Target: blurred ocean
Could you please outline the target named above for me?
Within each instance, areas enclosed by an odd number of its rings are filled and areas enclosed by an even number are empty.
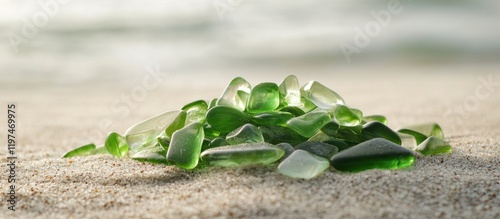
[[[400,14],[392,14],[388,26],[380,28],[379,34],[370,38],[370,43],[357,54],[353,54],[351,63],[347,62],[339,46],[342,42],[354,44],[355,28],[364,29],[366,24],[376,20],[370,11],[387,10],[389,1],[375,0],[315,1],[306,0],[286,1],[242,0],[146,0],[140,1],[120,0],[66,0],[59,3],[55,0],[0,0],[0,85],[16,83],[29,85],[42,84],[80,84],[102,82],[128,83],[146,74],[145,67],[159,65],[163,71],[179,76],[203,75],[208,77],[229,72],[236,74],[251,74],[255,72],[279,72],[285,74],[297,71],[312,71],[340,66],[358,66],[373,63],[381,65],[398,65],[403,64],[411,66],[441,64],[451,65],[456,64],[494,63],[500,61],[500,0],[415,1],[399,0],[401,10]],[[36,33],[29,37],[22,33],[29,22],[47,23],[36,27]],[[57,2],[51,16],[42,8],[49,2]],[[23,37],[26,41],[14,47],[11,41],[14,35]]]

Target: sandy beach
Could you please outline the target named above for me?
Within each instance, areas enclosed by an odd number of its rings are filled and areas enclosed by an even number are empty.
[[[119,159],[108,155],[100,155],[67,159],[60,158],[65,151],[90,142],[101,144],[106,133],[113,131],[123,133],[131,125],[164,111],[177,109],[194,100],[216,98],[236,73],[221,77],[198,77],[178,76],[174,82],[168,78],[159,86],[147,91],[147,95],[132,102],[126,110],[115,110],[123,95],[130,95],[138,85],[116,85],[112,83],[79,85],[29,86],[5,86],[1,87],[2,125],[5,121],[7,103],[15,103],[17,107],[17,123],[16,212],[7,210],[7,167],[3,165],[1,189],[2,203],[0,218],[493,218],[500,218],[500,107],[500,86],[486,86],[484,80],[500,81],[499,66],[472,67],[407,69],[403,68],[379,68],[371,74],[338,69],[334,72],[311,73],[303,71],[294,72],[303,83],[309,80],[318,80],[343,96],[348,105],[364,110],[365,115],[376,114],[386,115],[392,128],[427,122],[438,122],[444,130],[446,138],[453,146],[453,154],[427,157],[417,156],[414,167],[403,170],[372,170],[354,174],[341,173],[331,169],[313,180],[290,179],[275,172],[275,167],[227,169],[211,168],[201,171],[185,171],[173,166],[146,164],[126,158]],[[268,74],[264,73],[242,75],[254,85],[259,82],[270,81],[279,83],[286,73]],[[3,164],[7,163],[7,149],[3,148],[0,154]],[[0,132],[4,143],[7,130],[4,125]]]

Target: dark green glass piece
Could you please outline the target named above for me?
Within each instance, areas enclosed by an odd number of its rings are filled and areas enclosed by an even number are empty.
[[[246,124],[231,132],[226,136],[226,140],[228,143],[233,145],[247,143],[255,143],[264,142],[264,139],[262,134],[260,130],[255,126],[251,124]]]
[[[319,110],[313,111],[292,119],[287,122],[287,127],[295,131],[301,135],[307,138],[311,137],[326,124],[330,121],[330,117],[328,113],[324,111]]]
[[[244,111],[246,109],[247,99],[245,99],[251,91],[251,87],[249,83],[244,79],[240,77],[236,77],[228,85],[220,98],[218,98],[216,105],[219,106],[226,106],[234,108],[240,111]]]
[[[417,143],[417,145],[421,144],[422,142],[426,140],[428,136],[425,135],[419,132],[413,130],[407,129],[401,129],[397,131],[404,134],[412,135],[415,139]]]
[[[452,148],[450,144],[447,142],[437,137],[433,136],[431,136],[424,141],[416,147],[415,151],[416,151],[426,156],[431,155],[441,154],[450,153],[452,152]]]
[[[218,138],[213,139],[210,143],[206,148],[202,148],[202,151],[206,150],[206,149],[218,147],[223,146],[229,145],[229,143],[225,140],[227,139],[220,137],[216,137]]]
[[[292,106],[288,106],[281,108],[280,111],[285,112],[291,113],[292,114],[297,117],[298,116],[304,115],[305,113],[301,108]]]
[[[332,136],[336,135],[337,133],[337,131],[340,127],[341,126],[334,121],[330,121],[321,128],[321,131],[327,135]]]
[[[316,81],[310,81],[304,85],[301,89],[301,95],[306,99],[312,102],[318,107],[322,109],[330,109],[338,105],[345,105],[345,102],[340,95],[318,82]]]
[[[126,155],[129,150],[129,147],[124,137],[115,132],[110,132],[112,133],[109,133],[105,141],[105,146],[108,152],[112,155],[118,157],[122,157]]]
[[[245,143],[247,144],[242,144],[218,147],[205,150],[201,155],[201,159],[211,165],[232,167],[248,165],[265,165],[273,163],[279,160],[284,154],[284,150],[274,145],[266,143]]]
[[[271,111],[269,112],[261,113],[256,115],[252,117],[251,121],[255,124],[267,126],[282,126],[286,125],[286,122],[295,117],[294,116],[294,115],[290,113],[286,112]]]
[[[280,102],[279,94],[279,90],[278,86],[274,83],[261,83],[254,87],[251,91],[250,96],[248,100],[247,107],[247,111],[251,113],[260,113],[275,110],[279,106]]]
[[[394,169],[405,168],[413,165],[415,158],[413,152],[390,141],[380,138],[375,138],[359,144],[336,154],[331,159],[331,163],[334,168],[340,171],[349,172],[357,172],[372,169]]]
[[[385,125],[379,122],[375,121],[364,124],[362,130],[362,134],[368,139],[377,138],[377,137],[385,139],[395,143],[396,144],[401,145],[401,139],[398,134],[391,129]]]
[[[268,142],[272,144],[287,143],[291,144],[292,145],[296,145],[307,140],[308,139],[300,135],[296,132],[288,128],[279,126],[270,126],[268,127],[264,126],[260,126],[259,129],[263,135],[265,142]]]
[[[301,150],[307,151],[318,156],[329,159],[330,158],[339,151],[339,149],[333,145],[332,145],[325,143],[319,142],[315,142],[307,141],[309,142],[304,142],[296,146],[295,147],[296,150],[300,149]]]
[[[95,144],[91,143],[91,144],[84,145],[69,151],[65,153],[62,157],[63,158],[67,158],[79,156],[85,156],[94,154],[94,152],[96,148]]]
[[[280,143],[275,146],[279,147],[284,150],[284,155],[280,158],[279,162],[280,162],[285,159],[290,155],[292,154],[295,149],[294,148],[291,144],[287,143]]]
[[[382,123],[382,124],[387,125],[388,123],[388,122],[385,116],[381,115],[369,115],[371,116],[367,116],[363,117],[363,121],[366,123],[370,122],[375,121]]]
[[[195,101],[188,104],[181,108],[184,112],[185,110],[187,114],[186,123],[184,124],[190,124],[194,122],[198,122],[203,123],[205,120],[205,116],[207,112],[208,108],[208,104],[203,100],[197,100],[199,101]]]
[[[300,149],[295,151],[280,163],[278,167],[278,172],[286,176],[294,178],[310,179],[318,176],[324,172],[330,166],[328,159],[315,155]]]
[[[201,151],[202,144],[204,139],[204,133],[202,124],[196,122],[190,124],[183,128],[175,132],[172,137],[166,156],[167,161],[173,162],[177,166],[186,169],[192,169],[196,167],[198,163]]]
[[[351,146],[348,145],[348,144],[341,140],[334,139],[330,139],[322,142],[324,142],[324,143],[332,145],[338,148],[338,151],[342,151],[351,147]]]
[[[207,122],[213,129],[219,132],[224,133],[228,133],[241,126],[249,122],[250,122],[250,117],[246,114],[234,108],[225,106],[216,106],[208,111],[206,116]]]

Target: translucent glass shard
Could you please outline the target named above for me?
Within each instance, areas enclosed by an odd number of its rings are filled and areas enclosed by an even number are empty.
[[[278,172],[286,176],[294,178],[310,179],[316,177],[325,171],[329,166],[329,161],[326,159],[315,155],[303,150],[295,150],[294,152],[280,163],[278,167]]]
[[[424,141],[416,147],[415,151],[427,156],[430,155],[443,154],[452,152],[452,148],[450,144],[447,142],[437,137],[431,136]]]
[[[249,83],[244,79],[240,77],[235,77],[229,84],[226,88],[222,95],[217,101],[216,105],[221,106],[225,106],[232,107],[241,111],[245,111],[247,100],[243,98],[251,92],[251,87]]]
[[[145,120],[134,125],[127,130],[125,134],[125,138],[131,150],[134,151],[141,146],[150,142],[160,136],[165,130],[178,116],[181,111],[180,110],[174,111],[165,112]]]
[[[290,113],[286,112],[272,111],[269,112],[261,113],[253,116],[251,120],[254,124],[269,126],[281,126],[286,125],[286,124],[290,119],[294,118],[294,115]]]
[[[210,165],[232,167],[250,165],[264,165],[273,163],[280,159],[284,154],[284,150],[274,145],[266,143],[250,143],[246,144],[242,144],[218,147],[205,150],[201,155],[201,159],[205,162],[209,163]]]
[[[117,157],[122,157],[126,155],[129,150],[129,147],[124,137],[115,132],[110,132],[112,133],[109,133],[105,141],[105,147],[110,154]]]
[[[306,99],[312,102],[318,107],[322,109],[329,109],[334,107],[338,105],[345,105],[345,102],[341,96],[336,93],[320,83],[316,81],[310,81],[304,85],[301,89],[301,95]]]
[[[332,112],[332,116],[335,122],[341,126],[356,126],[360,124],[361,123],[361,119],[362,118],[358,117],[357,113],[352,111],[350,108],[343,105],[338,105],[332,108],[331,107]]]
[[[279,85],[279,89],[282,99],[286,104],[286,105],[291,106],[303,107],[303,105],[301,101],[301,97],[299,81],[295,75],[290,75],[284,79]]]
[[[255,126],[251,124],[246,124],[231,132],[227,135],[226,140],[229,144],[235,145],[236,144],[249,143],[253,143],[264,142],[264,139],[262,134],[260,130]]]
[[[198,122],[203,123],[205,120],[205,116],[207,112],[208,108],[208,104],[203,100],[199,100],[190,103],[181,108],[183,109],[182,110],[187,112],[186,124],[189,124],[194,122]]]
[[[204,137],[203,127],[201,123],[195,122],[175,132],[172,137],[166,156],[166,159],[171,162],[175,163],[176,166],[186,169],[192,169],[196,167],[198,163],[201,151],[201,149]]]
[[[274,83],[261,83],[254,87],[251,91],[250,96],[248,100],[247,107],[247,111],[251,113],[260,113],[275,110],[279,106],[280,102],[279,94],[279,90],[278,86]]]
[[[304,137],[308,138],[311,137],[326,124],[330,121],[330,117],[328,113],[324,111],[319,110],[313,111],[292,119],[287,122],[287,127],[295,131]]]
[[[415,158],[413,152],[390,141],[380,138],[375,138],[359,144],[338,153],[331,158],[331,163],[334,168],[340,171],[351,172],[357,172],[372,169],[394,169],[405,168],[413,165]]]
[[[74,149],[67,152],[61,157],[64,158],[68,158],[77,156],[81,156],[92,155],[94,151],[96,148],[95,144],[87,144]]]
[[[367,116],[363,117],[363,121],[366,123],[370,122],[375,121],[379,122],[385,125],[389,124],[388,123],[388,122],[385,116],[379,115],[369,115],[371,116]]]

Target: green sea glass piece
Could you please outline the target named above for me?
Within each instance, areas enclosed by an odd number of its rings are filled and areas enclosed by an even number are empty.
[[[401,145],[401,139],[398,134],[391,129],[385,125],[379,122],[375,121],[364,124],[362,129],[362,133],[367,139],[378,138],[383,138],[390,141],[395,143],[396,144]]]
[[[246,108],[247,99],[244,98],[250,93],[251,89],[250,84],[244,79],[240,77],[235,77],[229,84],[226,88],[221,97],[217,101],[216,105],[221,106],[225,106],[232,107],[241,111],[244,111]]]
[[[234,108],[225,106],[216,106],[208,111],[206,117],[207,122],[213,129],[222,133],[228,133],[241,126],[249,122],[250,122],[250,116]]]
[[[402,133],[398,132],[397,134],[398,134],[401,140],[401,146],[402,146],[410,150],[414,150],[418,145],[414,136],[412,135]]]
[[[426,140],[428,136],[425,135],[419,132],[413,130],[407,129],[401,129],[397,131],[400,133],[411,135],[414,137],[417,143],[417,145],[421,143]]]
[[[244,144],[232,145],[213,148],[205,150],[201,155],[201,159],[211,165],[218,166],[232,167],[250,165],[265,165],[273,163],[280,159],[284,154],[284,150],[274,145],[267,143],[246,143]]]
[[[277,126],[270,126],[268,127],[264,126],[260,126],[259,129],[263,135],[265,142],[268,142],[272,144],[287,143],[291,144],[292,145],[296,145],[307,140],[307,139],[291,129],[285,127]]]
[[[306,113],[301,109],[302,108],[291,106],[287,106],[280,109],[281,112],[287,112],[293,114],[295,116],[300,116]]]
[[[105,141],[105,147],[110,154],[119,158],[125,156],[129,150],[129,147],[124,137],[119,134],[115,132],[110,132],[112,133],[109,133]]]
[[[415,158],[413,152],[390,141],[380,138],[375,138],[359,144],[336,154],[331,159],[331,163],[334,168],[340,171],[347,172],[357,172],[372,169],[394,169],[405,168],[413,165]]]
[[[182,110],[178,113],[178,114],[176,118],[171,122],[165,130],[165,133],[166,137],[171,138],[173,133],[178,130],[182,128],[186,125],[186,122],[188,114],[186,111]],[[189,124],[188,122],[187,124]]]
[[[358,117],[357,113],[352,111],[350,108],[343,105],[338,105],[330,109],[332,109],[333,110],[332,114],[332,118],[333,118],[335,122],[341,126],[356,126],[360,124],[361,123],[361,119],[362,118]]]
[[[450,144],[447,142],[437,137],[433,136],[431,136],[424,141],[416,147],[415,151],[416,151],[426,156],[431,155],[441,154],[450,153],[452,152],[452,148]]]
[[[216,104],[218,100],[218,98],[213,98],[209,103],[209,107],[208,108],[210,109],[216,106]]]
[[[321,128],[321,131],[327,135],[333,136],[337,134],[337,131],[340,127],[341,126],[334,121],[331,121],[327,123]]]
[[[201,123],[196,122],[190,124],[183,128],[175,132],[172,137],[166,156],[167,161],[173,162],[177,166],[186,169],[192,169],[196,167],[198,163],[201,151],[204,135],[203,127]]]
[[[203,100],[199,100],[190,103],[181,108],[183,109],[182,110],[187,112],[186,124],[190,124],[194,122],[198,122],[203,123],[205,120],[205,116],[208,110],[208,104]]]
[[[360,118],[361,121],[363,117],[363,112],[361,110],[354,108],[350,108],[351,111],[359,118]]]
[[[307,141],[309,142],[304,142],[296,146],[295,147],[296,150],[302,150],[307,151],[315,155],[328,159],[339,151],[339,149],[333,145],[327,144],[328,143],[317,142]]]
[[[309,179],[316,177],[325,171],[329,166],[329,162],[327,159],[315,155],[303,150],[295,150],[294,152],[280,163],[278,167],[278,172],[286,176],[294,178]]]
[[[180,110],[176,111],[171,111],[162,113],[145,120],[134,125],[127,130],[125,134],[125,139],[131,150],[135,152],[139,147],[152,141],[159,137],[172,122],[175,121],[181,112]]]
[[[338,148],[338,151],[342,151],[351,147],[346,143],[343,141],[336,139],[330,139],[322,142],[328,144],[329,144],[334,146]]]
[[[295,75],[290,75],[284,79],[280,84],[279,87],[279,91],[282,97],[284,103],[285,102],[289,106],[303,107],[303,105],[301,101],[301,97],[299,81]]]
[[[295,149],[294,148],[291,144],[287,143],[280,143],[276,145],[278,147],[284,150],[284,155],[279,159],[279,163],[280,162],[285,159],[294,152]]]
[[[85,156],[94,154],[94,152],[96,148],[95,144],[91,143],[91,144],[84,145],[69,151],[65,153],[62,157],[63,158],[68,158],[78,156]]]
[[[387,125],[388,123],[388,122],[385,116],[381,115],[369,115],[371,116],[367,116],[363,117],[363,121],[366,123],[370,122],[375,121],[382,123],[382,124]]]
[[[443,140],[444,138],[444,133],[441,127],[436,123],[425,123],[427,124],[423,124],[408,126],[403,128],[403,129],[410,130],[420,133],[428,137],[429,137],[433,136]]]
[[[168,148],[170,144],[170,138],[166,136],[161,136],[157,138],[157,140],[158,144],[164,148],[164,150],[168,150]],[[151,142],[154,143],[156,142]],[[143,148],[139,149],[140,150]]]
[[[250,96],[248,100],[247,107],[247,111],[250,113],[260,113],[274,110],[278,107],[280,103],[279,92],[279,86],[274,83],[261,83],[254,87],[251,91]]]
[[[345,105],[345,102],[340,95],[318,82],[316,81],[310,81],[304,85],[301,89],[301,95],[306,99],[312,102],[318,107],[322,109],[330,109],[338,105]]]
[[[142,147],[138,152],[134,153],[131,157],[132,159],[143,162],[158,163],[169,165],[173,164],[169,162],[166,160],[166,151],[161,145],[157,144],[153,144],[151,145],[146,147]]]
[[[264,142],[264,139],[262,134],[260,130],[255,126],[251,124],[246,124],[231,132],[226,136],[226,140],[229,144],[233,145],[245,143],[255,143]]]
[[[229,145],[229,143],[225,140],[227,139],[220,137],[216,137],[218,138],[213,139],[210,143],[206,148],[202,148],[202,151],[206,150],[206,149],[218,147],[223,146]]]
[[[269,126],[282,126],[286,125],[287,121],[295,117],[293,114],[287,112],[271,111],[269,112],[261,113],[256,115],[251,118],[252,123],[260,125]]]
[[[309,138],[311,137],[326,124],[330,121],[330,117],[328,113],[324,111],[320,110],[310,112],[298,117],[296,117],[288,121],[286,126],[304,137]]]

